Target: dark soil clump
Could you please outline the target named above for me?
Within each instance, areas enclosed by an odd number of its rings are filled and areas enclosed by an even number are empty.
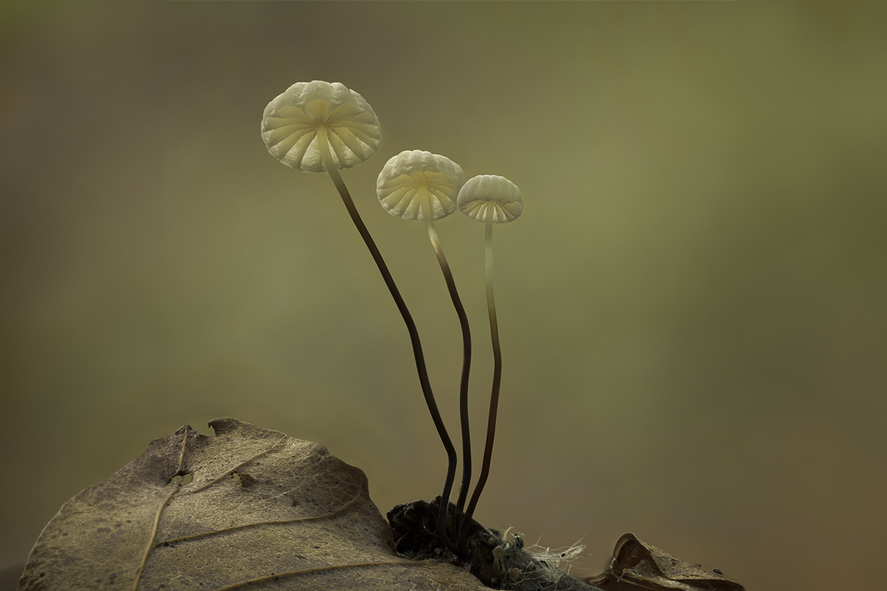
[[[571,591],[593,591],[598,589],[571,577],[525,550],[523,540],[517,535],[513,535],[506,541],[498,531],[486,528],[471,518],[463,522],[461,516],[456,516],[456,507],[450,503],[447,528],[452,540],[460,540],[458,553],[448,549],[437,534],[440,496],[430,501],[417,501],[395,506],[387,515],[394,537],[396,551],[403,556],[415,560],[433,559],[465,568],[489,588],[522,591],[542,591],[546,590]]]

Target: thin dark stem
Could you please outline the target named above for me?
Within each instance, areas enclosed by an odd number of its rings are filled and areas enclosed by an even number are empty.
[[[469,378],[471,358],[471,339],[468,319],[458,294],[454,279],[433,224],[431,210],[426,200],[426,205],[423,209],[423,216],[428,234],[445,279],[452,302],[460,322],[463,340],[463,362],[460,386],[460,410],[463,450],[463,471],[462,484],[456,507],[457,518],[463,512],[470,484],[472,466],[471,461],[470,430],[469,426],[468,397]],[[446,497],[444,501],[449,502]]]
[[[428,409],[448,457],[448,466],[438,523],[438,533],[445,545],[452,550],[457,550],[449,537],[446,525],[446,512],[449,504],[448,500],[454,482],[457,465],[457,454],[446,429],[434,398],[429,379],[419,336],[415,323],[394,281],[382,256],[357,210],[341,176],[331,157],[326,126],[320,125],[317,139],[324,165],[335,185],[350,216],[352,221],[368,248],[401,315],[409,333],[420,383]]]
[[[488,212],[485,234],[485,265],[486,291],[491,334],[491,339],[494,358],[494,370],[486,439],[481,472],[465,514],[466,519],[472,516],[489,475],[494,439],[502,371],[502,360],[499,340],[498,327],[493,288],[492,226],[492,214]]]

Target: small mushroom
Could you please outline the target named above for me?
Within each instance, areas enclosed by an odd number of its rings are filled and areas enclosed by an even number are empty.
[[[381,134],[379,122],[371,107],[361,95],[337,82],[316,81],[295,83],[269,103],[264,110],[262,122],[262,137],[270,153],[287,166],[301,171],[318,173],[334,168],[349,168],[366,160],[379,149]]]
[[[508,223],[520,216],[523,210],[523,202],[519,188],[512,182],[504,177],[496,175],[478,175],[465,182],[457,197],[457,205],[460,211],[467,216],[478,221],[496,223]]]
[[[377,195],[382,206],[391,215],[409,220],[424,220],[428,236],[443,274],[462,329],[463,343],[463,363],[460,386],[460,412],[463,447],[463,479],[457,506],[458,513],[463,509],[470,482],[471,472],[471,459],[468,408],[468,390],[471,355],[471,343],[468,319],[458,294],[454,279],[443,250],[433,222],[449,215],[456,210],[456,198],[464,177],[461,167],[448,158],[423,150],[404,151],[388,160],[377,178]],[[446,485],[441,503],[442,510],[449,505],[450,485]]]
[[[511,222],[522,214],[523,206],[520,191],[516,185],[504,177],[495,175],[479,175],[471,178],[463,185],[457,197],[457,207],[464,214],[471,218],[485,223],[485,277],[487,302],[494,359],[494,371],[485,447],[481,472],[465,514],[467,520],[473,513],[489,474],[494,438],[502,370],[502,362],[493,286],[493,265],[492,232],[493,224]]]
[[[297,82],[270,102],[264,110],[261,125],[261,135],[269,152],[286,166],[305,172],[327,172],[333,181],[353,222],[375,262],[409,332],[420,383],[426,403],[448,457],[448,480],[451,484],[456,472],[457,456],[438,409],[432,392],[419,336],[414,322],[381,254],[359,214],[339,171],[365,161],[378,150],[381,136],[379,121],[371,107],[361,95],[339,83],[315,80],[310,82]],[[454,550],[442,521],[437,529],[443,542]]]

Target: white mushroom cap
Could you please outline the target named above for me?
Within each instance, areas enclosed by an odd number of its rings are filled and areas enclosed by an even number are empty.
[[[470,178],[464,185],[457,196],[457,204],[460,211],[469,217],[481,221],[487,221],[488,212],[491,212],[493,223],[506,223],[512,221],[521,215],[523,208],[522,198],[518,187],[506,178],[496,175],[480,175]]]
[[[437,220],[453,213],[456,207],[456,197],[462,184],[464,176],[461,166],[446,157],[425,151],[404,151],[388,160],[377,178],[377,195],[384,209],[391,215],[410,220],[424,220],[422,209],[426,199],[432,213],[432,220]]]
[[[322,172],[326,170],[317,144],[318,126],[324,123],[327,127],[332,158],[337,168],[349,168],[369,158],[379,148],[381,135],[379,122],[373,110],[361,95],[337,82],[332,83],[316,80],[311,82],[301,82],[294,84],[270,102],[264,110],[261,128],[262,137],[270,153],[287,166],[306,172]]]

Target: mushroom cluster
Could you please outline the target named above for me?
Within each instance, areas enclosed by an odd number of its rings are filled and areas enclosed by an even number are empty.
[[[380,204],[392,216],[423,222],[441,270],[462,330],[463,358],[459,400],[462,437],[463,483],[452,515],[449,502],[458,462],[457,454],[442,419],[433,394],[416,325],[371,234],[362,220],[339,171],[367,160],[378,150],[381,142],[380,124],[371,107],[361,95],[341,84],[316,81],[295,83],[268,104],[263,113],[261,135],[269,152],[286,166],[304,172],[329,174],[354,225],[364,241],[400,313],[409,333],[422,392],[448,459],[447,473],[441,498],[436,534],[447,548],[457,554],[463,554],[464,527],[474,511],[489,474],[502,373],[502,362],[493,289],[492,224],[509,222],[521,215],[523,206],[520,191],[515,184],[501,176],[479,175],[464,182],[463,168],[448,158],[422,150],[403,151],[389,159],[378,176],[376,189]],[[471,343],[469,323],[434,224],[457,210],[485,224],[485,281],[494,364],[494,372],[482,469],[470,500],[465,507],[471,479],[471,455],[468,402]]]

